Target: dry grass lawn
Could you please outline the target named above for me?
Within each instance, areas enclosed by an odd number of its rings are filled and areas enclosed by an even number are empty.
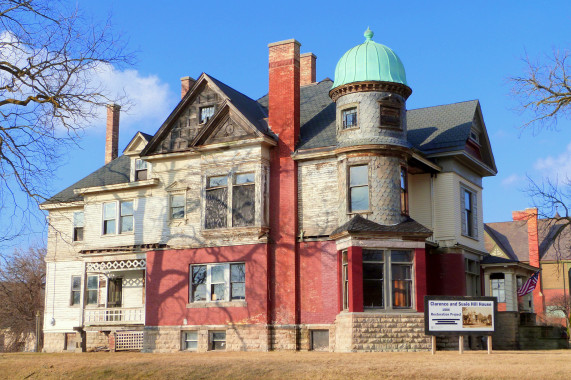
[[[429,353],[319,353],[315,352],[221,353],[216,352],[204,353],[146,354],[125,352],[115,353],[51,354],[0,354],[0,379],[289,379],[310,379],[314,380],[335,379],[531,379],[571,379],[571,350],[556,351],[511,352],[497,351],[489,355],[482,351],[465,352],[462,356],[457,352],[438,352],[433,356]]]

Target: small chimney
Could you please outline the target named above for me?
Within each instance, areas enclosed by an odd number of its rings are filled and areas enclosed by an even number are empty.
[[[316,81],[316,56],[312,53],[305,53],[300,55],[300,85],[302,86],[317,82]]]
[[[194,84],[196,80],[189,76],[187,76],[181,78],[181,99],[183,98],[193,85]]]
[[[118,148],[119,128],[119,124],[120,106],[116,104],[108,104],[107,107],[107,118],[106,139],[105,160],[105,164],[107,164],[113,160],[118,157]]]

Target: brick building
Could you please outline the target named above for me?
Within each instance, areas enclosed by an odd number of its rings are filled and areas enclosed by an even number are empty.
[[[423,333],[423,295],[482,295],[480,262],[485,253],[482,211],[482,179],[497,173],[479,102],[475,100],[412,110],[405,108],[411,92],[402,62],[390,48],[372,41],[373,33],[367,29],[365,42],[351,49],[339,60],[334,79],[316,80],[316,56],[310,53],[300,54],[300,43],[293,39],[269,44],[269,92],[256,101],[203,72],[197,79],[181,78],[182,99],[153,136],[138,132],[118,158],[117,145],[120,108],[109,106],[106,165],[59,193],[41,206],[49,212],[45,330],[45,350],[139,347],[148,352],[183,350],[268,350],[323,349],[335,351],[428,349],[431,341]]]

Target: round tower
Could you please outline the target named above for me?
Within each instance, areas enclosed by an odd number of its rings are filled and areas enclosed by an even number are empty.
[[[406,156],[410,148],[407,138],[406,123],[406,101],[412,91],[407,85],[404,67],[398,56],[389,48],[372,40],[373,32],[369,29],[364,33],[365,42],[350,49],[342,56],[336,66],[334,83],[329,95],[336,103],[338,172],[340,187],[339,218],[341,224],[357,214],[382,225],[394,225],[406,220],[408,212],[406,188]]]

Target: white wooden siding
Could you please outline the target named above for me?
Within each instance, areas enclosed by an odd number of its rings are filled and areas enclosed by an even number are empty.
[[[80,305],[71,306],[71,276],[82,276],[83,268],[83,263],[80,261],[59,261],[57,262],[47,262],[46,285],[45,310],[44,315],[44,332],[73,332],[73,328],[81,326],[81,321],[82,309]],[[55,321],[55,325],[51,324],[52,317]],[[82,279],[82,292],[84,285]]]
[[[300,162],[298,166],[298,207],[299,229],[304,232],[304,236],[314,236],[327,235],[338,226],[338,204],[339,200],[337,174],[337,160],[334,158],[330,159]]]
[[[408,174],[409,202],[409,212],[411,218],[428,228],[433,229],[432,212],[431,185],[431,179],[430,174],[420,174],[414,175]]]

